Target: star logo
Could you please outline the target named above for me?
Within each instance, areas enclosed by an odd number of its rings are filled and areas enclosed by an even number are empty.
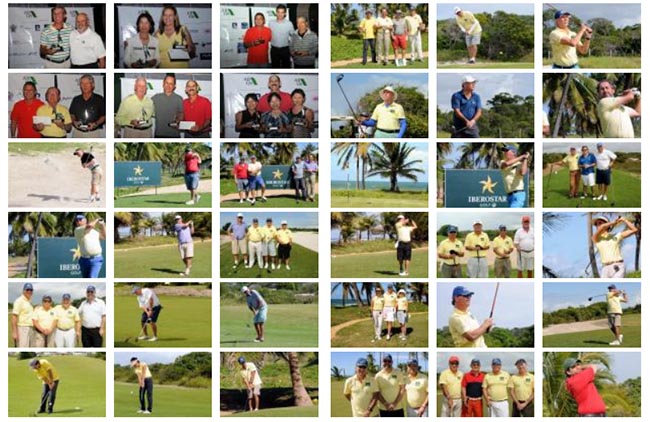
[[[81,256],[80,248],[78,247],[76,248],[68,250],[73,253],[72,259],[73,261],[77,261]]]
[[[489,193],[493,194],[495,193],[493,190],[499,182],[492,182],[491,177],[487,175],[487,180],[480,181],[479,183],[483,185],[482,192],[482,193],[486,193],[486,189]]]
[[[144,169],[140,166],[139,165],[133,169],[136,176],[139,176],[143,174]]]
[[[276,180],[281,180],[283,176],[283,174],[279,169],[273,172],[273,178]]]

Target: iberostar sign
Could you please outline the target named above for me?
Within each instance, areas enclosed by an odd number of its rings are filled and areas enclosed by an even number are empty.
[[[81,273],[79,263],[80,253],[76,239],[68,236],[63,238],[39,238],[37,241],[37,270],[38,278],[81,278]],[[106,278],[106,257],[105,253],[106,249],[105,241],[103,239],[101,243],[104,260],[104,264],[99,274],[99,278]]]
[[[161,179],[162,167],[161,162],[155,161],[129,161],[127,162],[115,162],[114,167],[114,187],[161,186]]]
[[[504,187],[503,178],[499,170],[445,169],[445,176],[444,203],[447,208],[463,207],[468,208],[489,208],[508,207],[507,194]],[[529,203],[529,180],[527,174],[524,179],[524,190],[526,193],[526,207]]]

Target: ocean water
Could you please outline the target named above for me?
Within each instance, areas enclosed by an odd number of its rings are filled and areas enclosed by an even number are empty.
[[[343,303],[342,299],[336,299],[332,298],[331,301],[331,306],[336,307],[343,307]],[[345,303],[345,307],[356,307],[357,305],[356,300],[351,298],[348,298]],[[365,300],[364,303],[365,305]]]
[[[428,182],[419,182],[401,181],[397,183],[401,191],[407,191],[405,190],[414,191],[421,191],[426,192],[428,189]],[[378,190],[383,189],[388,190],[390,187],[390,182],[386,181],[366,181],[366,190]],[[348,182],[344,180],[333,180],[331,183],[331,189],[345,189],[349,186],[350,189],[355,189],[356,184],[356,180],[351,179],[348,186]]]

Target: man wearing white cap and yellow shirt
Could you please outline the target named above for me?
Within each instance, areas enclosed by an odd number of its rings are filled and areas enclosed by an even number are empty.
[[[463,286],[457,286],[453,289],[452,296],[452,304],[455,308],[449,318],[448,324],[450,333],[455,347],[486,348],[487,346],[483,337],[488,331],[493,324],[493,318],[486,318],[481,325],[474,316],[470,313],[469,309],[471,302],[471,298],[475,294]]]
[[[397,250],[397,259],[399,263],[399,276],[408,276],[410,264],[412,257],[412,232],[417,229],[417,223],[402,215],[398,215],[395,226],[397,237],[397,242],[396,246]]]
[[[26,348],[31,346],[31,340],[33,336],[33,327],[32,318],[33,306],[31,303],[31,299],[33,295],[33,285],[30,283],[24,283],[22,291],[22,295],[14,301],[11,314],[12,328],[12,335],[14,343],[14,347]]]
[[[193,241],[191,236],[194,232],[194,224],[192,220],[188,221],[187,223],[183,222],[182,216],[176,214],[175,219],[174,230],[177,236],[179,252],[182,260],[185,266],[185,270],[179,274],[182,276],[189,276],[192,267],[193,253]]]
[[[467,262],[467,273],[469,278],[488,278],[488,273],[487,252],[490,247],[490,243],[489,236],[484,232],[482,230],[483,225],[481,220],[475,220],[473,223],[473,231],[466,236],[464,245],[467,252],[468,259]]]
[[[468,11],[464,11],[459,7],[454,7],[454,13],[456,17],[456,22],[464,35],[469,57],[468,64],[475,64],[476,60],[478,46],[480,43],[482,28],[479,22],[472,13]]]
[[[499,358],[492,359],[492,372],[486,373],[483,383],[483,393],[486,400],[487,408],[489,417],[509,417],[508,406],[508,393],[507,388],[510,378],[509,373],[501,370],[502,364]]]
[[[411,359],[407,364],[407,376],[405,380],[406,408],[407,417],[428,417],[429,392],[428,387],[428,378],[426,375],[419,371],[419,362],[415,359]]]
[[[380,93],[383,102],[376,106],[370,119],[359,118],[358,121],[360,125],[371,127],[376,127],[374,134],[375,138],[404,138],[408,126],[404,110],[400,104],[396,103],[397,95],[396,91],[390,86],[385,86]]]
[[[74,347],[81,338],[81,320],[77,308],[73,306],[72,307],[70,294],[66,293],[62,295],[62,303],[58,305],[54,308],[56,323],[57,325],[54,340],[56,347],[65,347],[67,348]]]
[[[592,220],[597,229],[592,236],[592,240],[596,247],[600,256],[602,268],[601,273],[601,278],[625,278],[625,265],[621,251],[621,243],[628,237],[638,232],[638,228],[627,219],[620,217],[611,223],[606,216],[599,216]],[[626,229],[615,234],[612,233],[613,228],[620,223],[626,224]]]

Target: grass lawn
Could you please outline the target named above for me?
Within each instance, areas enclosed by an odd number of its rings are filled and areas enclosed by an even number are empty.
[[[297,407],[292,407],[275,408],[265,409],[261,409],[255,413],[247,412],[240,412],[227,415],[222,415],[222,417],[243,417],[248,418],[271,417],[318,417],[318,406],[302,407]],[[262,388],[262,394],[264,392]]]
[[[382,332],[382,340],[375,343],[370,342],[374,336],[373,322],[369,317],[365,320],[340,330],[331,341],[331,347],[388,347],[392,348],[415,347],[428,347],[428,314],[417,313],[411,316],[407,324],[407,340],[401,340],[397,337],[399,333],[399,324],[396,320],[393,327],[391,339],[387,341],[385,338],[387,333],[386,325],[384,322],[384,328]],[[332,314],[338,310],[332,309]]]
[[[116,198],[114,201],[116,208],[176,208],[180,207],[189,208],[212,208],[212,193],[200,193],[201,198],[199,203],[194,205],[186,205],[185,202],[189,200],[189,193],[164,193],[166,194],[132,196]]]
[[[331,278],[407,278],[399,276],[399,265],[396,258],[396,254],[395,250],[370,253],[339,255],[335,255],[336,250],[332,250],[333,254],[331,260]],[[412,259],[408,278],[426,278],[428,275],[428,250],[424,249],[414,249],[412,252]]]
[[[562,207],[573,208],[578,207],[593,208],[607,208],[611,207],[624,208],[636,208],[641,206],[641,180],[640,175],[614,169],[612,179],[612,184],[609,188],[608,197],[608,201],[594,201],[589,197],[582,200],[578,198],[568,198],[569,186],[568,173],[568,169],[564,167],[556,169],[553,174],[546,175],[543,179],[544,198],[543,203],[543,207],[552,207],[557,208]],[[579,192],[583,192],[580,187]],[[595,192],[599,192],[596,187]]]
[[[345,60],[352,60],[357,59],[361,60],[363,48],[363,40],[358,38],[349,38],[345,36],[333,36],[331,38],[331,61],[334,62]],[[361,65],[361,63],[353,64],[345,66],[337,66],[333,63],[332,67],[359,68],[377,69],[381,68],[386,69],[392,66],[384,66],[379,63],[370,63],[371,57],[369,50],[368,55],[368,62],[366,66]],[[413,64],[409,64],[407,68],[415,68],[428,69],[428,58],[426,56],[423,62],[416,62]],[[428,32],[422,35],[422,49],[425,54],[428,50]],[[410,46],[407,47],[406,54],[406,58],[410,60]],[[391,55],[388,57],[392,57],[393,50],[391,47]]]
[[[261,269],[256,266],[252,268],[245,268],[243,261],[240,261],[237,268],[232,269],[233,261],[230,243],[223,243],[220,248],[220,275],[224,278],[318,278],[318,253],[302,246],[294,243],[291,250],[290,266],[291,270],[286,270],[283,265],[281,269],[272,271]]]
[[[138,308],[135,296],[115,295],[115,328],[114,333],[115,347],[212,347],[211,336],[212,331],[211,318],[211,298],[207,297],[175,296],[158,296],[163,307],[158,322],[159,338],[157,342],[140,341],[136,343],[135,339],[141,328],[140,323],[142,311]],[[149,336],[152,331],[149,327]]]
[[[259,200],[253,205],[247,202],[240,203],[238,199],[236,200],[221,201],[219,205],[222,208],[244,208],[244,207],[253,209],[256,208],[318,208],[318,195],[315,196],[315,201],[313,202],[300,200],[296,203],[295,196],[283,195],[280,196],[267,196],[268,201],[264,202]]]
[[[55,367],[59,374],[60,381],[53,413],[50,417],[106,417],[106,366],[104,360],[83,356],[46,356],[45,358]],[[35,410],[40,406],[42,383],[28,366],[29,360],[19,360],[12,356],[8,357],[8,417],[25,417],[32,416]]]
[[[154,380],[153,407],[152,415],[141,415],[136,413],[139,408],[138,391],[137,383],[131,383],[114,382],[114,413],[116,417],[211,417],[212,413],[211,406],[211,389],[187,388],[169,385],[157,385]]]
[[[114,251],[114,258],[115,264],[114,268],[115,278],[184,278],[179,275],[185,268],[178,251],[178,247],[175,243],[167,245],[151,247],[137,247],[136,244],[131,244],[132,249],[126,249],[128,245]],[[211,241],[194,241],[194,256],[192,270],[190,278],[212,278],[212,262]]]
[[[589,68],[598,69],[615,69],[622,68],[637,69],[641,68],[641,57],[637,56],[623,57],[597,56],[585,57],[580,55],[579,60],[579,65],[581,69]],[[553,62],[549,59],[543,59],[543,66],[551,66]]]
[[[255,331],[252,322],[252,313],[244,304],[240,306],[220,306],[221,323],[220,332],[220,341],[221,347],[289,347],[293,348],[300,347],[318,347],[318,304],[270,304],[268,310],[268,318],[265,324],[265,341],[261,343],[254,343]]]
[[[466,64],[462,61],[459,60],[451,63],[447,61],[438,61],[437,66],[438,69],[463,69],[467,71],[477,69],[534,69],[534,62],[506,62],[484,61],[479,58],[477,62],[472,65]]]
[[[420,191],[413,191],[391,192],[384,190],[351,190],[349,191],[341,189],[335,190],[331,191],[331,207],[362,208],[393,208],[397,207],[410,208],[428,208],[428,192]]]
[[[618,346],[609,346],[609,342],[614,340],[612,332],[608,329],[562,334],[548,335],[543,337],[543,347],[610,347],[615,348]],[[623,347],[641,347],[641,313],[634,313],[632,314],[624,314],[622,317],[622,333],[624,337]]]
[[[105,151],[104,143],[78,142],[32,142],[28,143],[20,142],[10,142],[8,145],[8,149],[9,153],[28,155],[36,155],[44,153],[51,153],[70,152],[70,155],[77,148],[83,148],[87,151],[89,151],[91,145],[96,147],[97,151]]]

